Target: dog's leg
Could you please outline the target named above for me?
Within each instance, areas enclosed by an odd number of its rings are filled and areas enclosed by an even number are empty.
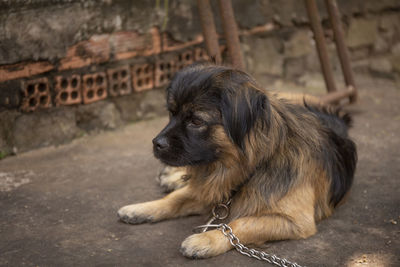
[[[166,166],[160,173],[157,179],[160,185],[164,190],[164,192],[170,192],[179,188],[181,188],[186,185],[189,178],[185,167],[174,167]]]
[[[277,214],[278,215],[269,215],[261,217],[242,217],[228,224],[232,229],[232,231],[243,245],[251,244],[260,245],[267,241],[305,238],[315,233],[316,229],[314,222],[310,222],[305,225],[292,220],[285,216]],[[186,238],[181,245],[181,253],[185,256],[191,258],[207,258],[221,254],[233,248],[226,236],[224,236],[220,230],[213,230],[204,233],[194,234]]]
[[[316,232],[316,226],[314,216],[314,196],[312,192],[312,187],[308,186],[299,187],[289,193],[283,198],[277,202],[273,209],[270,208],[265,210],[264,215],[260,216],[254,216],[242,217],[232,221],[228,224],[232,228],[233,234],[237,236],[242,244],[253,244],[260,245],[267,241],[306,238],[312,235]],[[227,237],[224,236],[220,230],[213,230],[205,233],[191,235],[182,243],[181,248],[183,255],[193,258],[205,258],[221,254],[231,249],[232,247]]]
[[[136,204],[125,206],[118,211],[118,215],[123,222],[134,224],[138,224],[148,222],[156,222],[162,220],[188,215],[205,213],[207,207],[193,198],[193,194],[187,185],[169,194],[163,198],[158,200]]]

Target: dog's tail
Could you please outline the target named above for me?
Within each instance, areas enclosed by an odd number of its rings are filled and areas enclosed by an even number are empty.
[[[310,104],[303,98],[303,103],[306,108],[313,113],[319,118],[323,125],[334,131],[338,135],[343,137],[347,137],[347,132],[349,128],[353,126],[353,121],[351,113],[343,110],[342,108],[329,105],[325,105],[319,104],[321,105]]]
[[[336,114],[346,125],[349,128],[353,126],[353,120],[352,116],[350,112],[343,112],[341,108],[337,109]]]

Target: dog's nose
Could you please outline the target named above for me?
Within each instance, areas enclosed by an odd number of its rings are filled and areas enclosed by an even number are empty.
[[[166,137],[157,137],[152,140],[152,141],[155,149],[159,150],[159,151],[167,149],[169,146],[168,142]]]

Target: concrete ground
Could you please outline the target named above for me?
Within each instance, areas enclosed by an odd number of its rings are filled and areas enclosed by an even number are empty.
[[[7,158],[0,162],[0,266],[269,266],[264,263],[232,251],[214,258],[203,260],[192,260],[184,258],[179,252],[180,243],[192,232],[192,227],[205,223],[206,217],[196,216],[157,223],[132,226],[119,222],[115,213],[123,205],[161,198],[164,194],[154,179],[162,165],[152,155],[151,140],[166,122],[166,117],[129,125],[116,131],[81,138],[63,146],[46,148]],[[373,80],[367,77],[358,77],[357,81],[360,91],[360,101],[352,108],[355,122],[351,134],[358,146],[359,162],[352,192],[346,204],[340,207],[334,215],[318,225],[318,233],[307,240],[273,242],[265,245],[262,249],[307,266],[400,266],[400,192],[399,188],[400,164],[400,91],[392,80]]]

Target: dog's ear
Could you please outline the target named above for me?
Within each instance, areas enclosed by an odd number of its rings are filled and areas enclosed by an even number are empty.
[[[229,82],[224,89],[222,96],[221,110],[223,123],[225,130],[234,143],[244,151],[245,139],[258,121],[260,127],[268,126],[268,121],[267,119],[269,106],[268,99],[264,92],[260,89],[257,89],[251,82],[237,83]]]

